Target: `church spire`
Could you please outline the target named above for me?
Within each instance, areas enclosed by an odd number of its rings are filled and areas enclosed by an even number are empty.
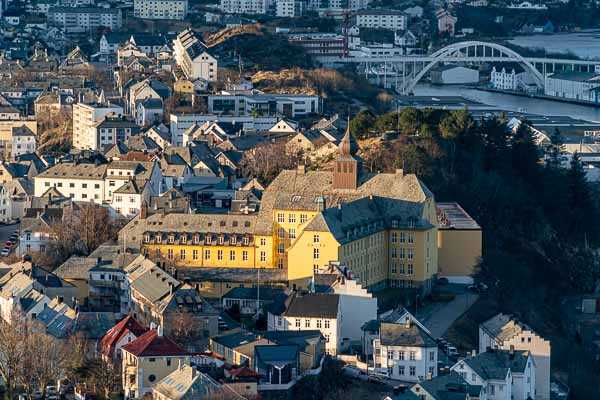
[[[346,130],[344,135],[340,143],[339,148],[339,152],[341,157],[347,157],[351,156],[351,143],[350,134],[351,136],[350,129],[350,119],[348,115],[348,120]]]

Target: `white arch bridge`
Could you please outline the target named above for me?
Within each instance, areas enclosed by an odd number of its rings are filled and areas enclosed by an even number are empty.
[[[477,41],[466,41],[449,45],[429,55],[425,55],[358,57],[350,57],[335,61],[337,62],[358,64],[359,70],[367,76],[375,74],[379,83],[389,86],[395,86],[397,91],[404,94],[411,93],[417,83],[433,68],[441,63],[463,63],[473,65],[485,63],[498,63],[515,62],[520,64],[525,71],[529,72],[535,83],[540,88],[544,87],[546,74],[561,71],[574,71],[591,72],[595,71],[596,66],[600,66],[600,61],[573,60],[550,58],[527,58],[504,46],[496,43]]]

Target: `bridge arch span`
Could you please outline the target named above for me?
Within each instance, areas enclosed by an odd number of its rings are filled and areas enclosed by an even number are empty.
[[[491,58],[502,58],[503,60],[517,62],[524,67],[525,70],[531,74],[536,84],[540,87],[544,87],[544,78],[541,72],[536,69],[534,65],[522,56],[514,51],[502,45],[494,43],[478,41],[465,41],[452,44],[438,50],[430,55],[433,59],[412,79],[411,79],[403,89],[403,93],[410,93],[418,82],[435,66],[441,62],[450,61],[461,61],[460,57],[465,55],[460,51],[467,50],[467,54],[469,48],[474,48],[476,53],[477,47],[482,47],[484,54],[481,58],[485,62],[485,50],[489,48],[492,53]],[[493,55],[494,50],[500,53],[498,57]]]

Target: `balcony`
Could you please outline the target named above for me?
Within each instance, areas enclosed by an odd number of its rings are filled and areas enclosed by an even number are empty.
[[[103,280],[93,279],[89,281],[89,285],[92,286],[107,288],[121,289],[121,283],[125,281],[123,281]]]

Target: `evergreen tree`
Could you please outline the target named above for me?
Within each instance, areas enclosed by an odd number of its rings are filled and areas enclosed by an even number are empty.
[[[587,179],[585,170],[578,153],[575,152],[571,160],[569,169],[567,172],[567,210],[570,214],[569,219],[570,233],[575,238],[581,240],[583,239],[588,240],[588,233],[596,237],[597,227],[597,219],[596,206],[592,200],[592,193]]]
[[[350,122],[350,130],[352,134],[356,137],[364,137],[373,129],[376,119],[372,112],[368,110],[361,110]]]
[[[562,167],[562,163],[564,158],[563,154],[565,150],[564,141],[561,133],[559,129],[555,128],[554,132],[550,137],[550,144],[547,145],[545,150],[546,162],[546,168],[553,170],[557,170]]]
[[[522,120],[519,126],[511,138],[511,160],[512,162],[513,174],[531,182],[536,178],[539,166],[539,153],[537,147],[534,143],[530,123]]]

